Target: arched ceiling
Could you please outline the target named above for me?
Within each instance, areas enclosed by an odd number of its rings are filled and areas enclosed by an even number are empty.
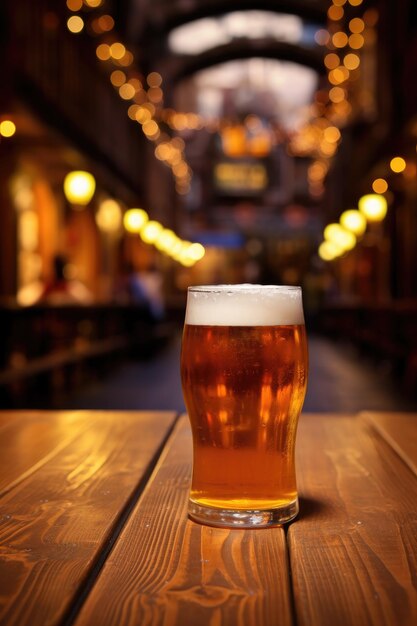
[[[245,59],[253,56],[286,60],[308,66],[319,73],[323,73],[322,52],[319,48],[281,41],[268,37],[257,39],[237,38],[225,45],[219,45],[200,54],[187,56],[173,53],[168,46],[168,38],[173,29],[203,18],[220,16],[237,11],[271,11],[278,14],[295,15],[304,21],[319,28],[324,26],[326,22],[327,0],[129,0],[118,4],[119,21],[124,22],[124,29],[133,46],[137,49],[142,67],[147,71],[161,67],[172,67],[172,73],[167,79],[172,83],[204,68],[234,59]]]
[[[132,0],[129,15],[129,29],[132,39],[165,35],[175,27],[203,17],[219,15],[238,10],[263,10],[296,15],[308,21],[325,25],[328,6],[327,0]]]
[[[225,45],[208,50],[201,54],[193,56],[184,57],[173,72],[171,78],[174,83],[201,70],[227,61],[255,57],[267,58],[290,61],[304,65],[313,69],[319,73],[323,72],[323,60],[321,51],[308,49],[288,43],[264,39],[254,40],[238,40]]]

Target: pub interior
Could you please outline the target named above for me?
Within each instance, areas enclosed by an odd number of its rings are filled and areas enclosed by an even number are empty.
[[[112,0],[7,0],[0,5],[0,51],[2,63],[0,97],[0,397],[3,408],[125,408],[183,409],[177,362],[187,287],[195,284],[244,283],[302,285],[310,344],[310,386],[306,407],[328,411],[416,407],[417,398],[417,5],[411,0]]]

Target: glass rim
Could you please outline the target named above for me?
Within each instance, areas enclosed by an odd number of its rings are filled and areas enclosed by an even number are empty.
[[[301,291],[301,286],[285,285],[269,285],[257,284],[244,283],[240,284],[229,284],[207,285],[199,285],[189,286],[187,289],[188,292],[208,292],[213,293],[217,292],[219,293],[226,292],[243,293],[253,291],[276,291],[280,292],[293,291]]]

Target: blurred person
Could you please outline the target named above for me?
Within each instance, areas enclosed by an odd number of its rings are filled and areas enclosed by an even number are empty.
[[[153,264],[149,268],[140,270],[135,268],[130,262],[121,276],[116,286],[115,297],[116,302],[123,304],[130,304],[139,306],[145,309],[152,319],[159,321],[163,319],[165,315],[165,309],[162,291],[162,286],[163,280],[161,274]]]
[[[90,291],[83,283],[76,279],[69,279],[66,274],[66,267],[69,265],[67,259],[61,255],[56,255],[53,260],[53,273],[50,280],[46,282],[40,295],[38,302],[43,302],[56,305],[65,304],[89,304],[93,301],[93,297]]]
[[[154,265],[150,265],[147,269],[139,271],[135,271],[131,273],[129,284],[129,288],[131,296],[133,302],[143,304],[148,308],[151,315],[155,320],[159,321],[163,319],[165,315],[165,309],[162,291],[163,278],[161,274]]]

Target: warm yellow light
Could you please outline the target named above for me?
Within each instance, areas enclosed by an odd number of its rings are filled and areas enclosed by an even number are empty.
[[[351,209],[342,213],[340,217],[340,222],[343,227],[348,230],[352,232],[357,236],[362,236],[366,229],[366,220],[363,214],[359,211],[355,209]]]
[[[119,94],[122,99],[127,100],[132,99],[134,96],[136,92],[135,88],[131,84],[127,83],[120,85],[119,92]]]
[[[110,46],[107,44],[102,43],[98,46],[96,50],[96,56],[97,56],[99,60],[104,61],[109,60],[111,57]]]
[[[128,232],[135,233],[139,233],[142,228],[149,218],[147,213],[144,209],[134,208],[129,210],[124,214],[123,223],[125,228]]]
[[[70,17],[67,21],[67,27],[70,32],[74,33],[78,33],[82,31],[84,27],[84,23],[83,19],[79,16],[75,15]]]
[[[114,19],[109,15],[106,14],[101,16],[98,19],[98,25],[102,32],[107,32],[112,30],[114,26]]]
[[[185,242],[178,238],[173,244],[169,251],[168,252],[171,257],[176,260],[178,260],[180,255],[184,248]]]
[[[353,232],[347,230],[337,223],[332,223],[327,226],[324,230],[324,236],[325,240],[329,241],[335,244],[344,250],[351,250],[355,246],[356,242],[356,238]]]
[[[150,244],[156,241],[163,228],[163,226],[158,222],[154,220],[149,220],[151,221],[146,222],[140,232],[140,236],[143,241]]]
[[[320,142],[320,146],[319,146],[321,154],[324,156],[332,156],[336,153],[337,146],[335,143],[331,143],[325,140],[324,140]]]
[[[21,249],[31,252],[36,252],[39,242],[39,218],[37,212],[34,210],[21,211],[18,222],[18,239]]]
[[[341,136],[340,130],[336,127],[334,126],[330,126],[324,130],[323,133],[324,138],[327,142],[334,143],[338,142],[340,140]]]
[[[347,0],[332,0],[334,5],[337,6],[344,6],[342,5],[346,4]]]
[[[353,53],[349,53],[344,57],[343,62],[344,66],[349,70],[352,71],[358,68],[360,64],[360,59],[358,55]]]
[[[160,250],[166,253],[170,253],[176,244],[179,240],[176,234],[170,229],[164,228],[160,233],[155,241],[155,246]]]
[[[205,253],[205,249],[203,245],[197,242],[196,243],[192,243],[189,247],[187,251],[187,256],[193,260],[194,261],[198,261],[202,259],[204,257]]]
[[[178,261],[185,266],[191,266],[196,262],[187,254],[191,246],[192,245],[190,241],[181,241],[180,245],[173,256],[174,259]]]
[[[341,102],[345,99],[346,95],[346,93],[344,89],[340,87],[334,87],[329,90],[329,98],[332,102],[336,103],[340,103]]]
[[[155,151],[155,155],[158,160],[163,160],[161,161],[167,160],[169,159],[172,153],[173,149],[169,143],[165,142],[160,144],[156,147]]]
[[[401,157],[394,157],[390,162],[390,167],[393,172],[398,173],[399,173],[405,170],[406,166],[406,161]]]
[[[147,95],[150,101],[154,103],[157,103],[162,101],[163,97],[163,90],[158,87],[152,87],[147,91]]]
[[[0,135],[1,135],[6,138],[12,137],[15,134],[16,130],[16,125],[10,120],[3,120],[0,124]]]
[[[188,165],[183,161],[181,161],[177,164],[173,165],[172,170],[175,176],[181,178],[185,177],[189,174],[189,170]]]
[[[342,48],[346,46],[348,42],[348,37],[346,33],[342,31],[337,31],[339,32],[334,33],[332,37],[332,41],[333,45],[337,48]]]
[[[129,84],[136,90],[134,91],[138,91],[142,89],[142,85],[141,81],[137,78],[131,78],[130,80],[129,78],[128,84]]]
[[[340,84],[345,81],[349,78],[349,70],[345,67],[343,66],[339,66],[329,72],[328,79],[331,84],[336,85]]]
[[[136,112],[135,115],[135,119],[142,125],[151,120],[151,114],[149,110],[147,108],[143,107],[139,107]]]
[[[135,121],[136,119],[136,114],[138,111],[140,107],[140,106],[136,104],[133,104],[129,106],[128,111],[128,115],[131,120]]]
[[[188,253],[190,248],[190,242],[184,242],[184,246],[183,250],[177,259],[184,267],[189,267],[193,266],[196,262]]]
[[[133,62],[134,58],[132,53],[130,51],[126,50],[124,54],[121,58],[117,59],[119,64],[120,65],[126,67],[130,66]]]
[[[352,6],[358,6],[362,4],[363,0],[348,0],[349,4]]]
[[[153,139],[158,137],[160,133],[158,124],[153,120],[149,120],[143,124],[142,129],[144,133],[148,138]]]
[[[377,194],[368,194],[360,198],[358,205],[359,209],[365,216],[367,220],[371,222],[375,222],[382,221],[386,215],[387,211],[387,202],[385,197],[381,195]]]
[[[356,34],[360,33],[364,30],[365,26],[364,21],[361,19],[357,17],[354,18],[349,21],[349,28],[351,32]]]
[[[118,42],[114,42],[110,47],[110,56],[117,60],[121,59],[125,54],[126,53],[126,49],[124,45]]]
[[[96,8],[100,6],[102,4],[103,0],[84,0],[85,4],[92,8]]]
[[[315,183],[322,182],[327,173],[328,169],[328,164],[323,161],[314,161],[308,168],[308,177],[309,181]]]
[[[326,240],[327,241],[322,242],[318,249],[318,253],[321,258],[326,261],[331,261],[344,253],[343,249],[331,242]]]
[[[330,20],[337,21],[342,19],[344,14],[344,9],[340,6],[335,5],[331,5],[327,11],[327,15]]]
[[[349,46],[353,49],[359,49],[363,47],[364,43],[364,37],[360,34],[351,34],[349,38]]]
[[[118,231],[122,223],[122,213],[121,208],[118,202],[111,199],[107,199],[102,202],[96,215],[96,223],[103,232],[110,233],[114,233]]]
[[[151,72],[147,77],[147,82],[150,88],[157,88],[161,86],[162,82],[162,76],[157,72]]]
[[[83,206],[87,205],[90,201],[94,194],[96,185],[94,177],[91,173],[84,171],[75,171],[68,173],[64,180],[64,192],[67,200],[71,203]]]
[[[67,0],[66,4],[68,9],[75,12],[80,10],[81,9],[83,5],[83,1],[81,0]]]
[[[118,87],[122,86],[126,81],[126,75],[123,71],[119,70],[114,70],[111,74],[110,76],[110,80],[113,86]]]
[[[324,64],[327,68],[329,70],[333,70],[340,65],[340,59],[338,55],[334,52],[329,52],[324,58]]]
[[[388,188],[388,184],[386,180],[382,178],[378,178],[373,181],[372,186],[373,191],[378,194],[382,194],[386,192]]]

